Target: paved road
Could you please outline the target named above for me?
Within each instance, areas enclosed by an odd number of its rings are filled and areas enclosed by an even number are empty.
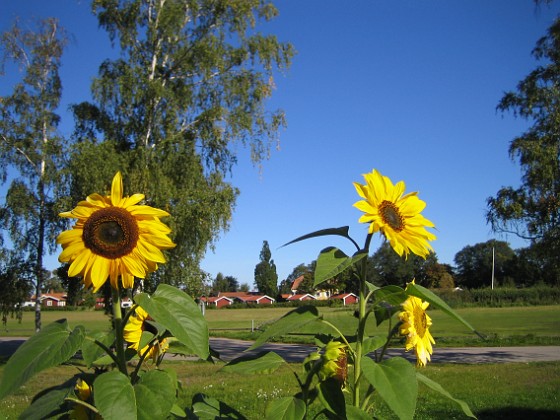
[[[517,362],[560,361],[560,346],[530,346],[526,347],[480,347],[458,348],[435,348],[432,357],[432,363],[498,363]],[[307,345],[267,343],[255,350],[248,352],[250,355],[264,350],[274,351],[290,362],[300,362],[313,350],[312,346]],[[213,349],[219,352],[222,359],[227,361],[248,353],[243,353],[253,344],[249,341],[216,338],[211,338],[210,343]],[[5,358],[12,354],[26,339],[21,337],[0,337],[0,358]],[[403,349],[389,349],[388,356],[402,356],[414,361],[414,356],[412,352],[405,353]]]

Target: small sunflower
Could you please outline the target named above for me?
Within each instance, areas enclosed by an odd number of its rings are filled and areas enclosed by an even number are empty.
[[[402,305],[403,311],[399,313],[399,317],[402,322],[399,331],[401,335],[406,336],[406,343],[405,348],[407,352],[414,348],[416,353],[418,366],[424,366],[431,360],[432,346],[435,342],[428,328],[433,324],[431,318],[427,315],[426,310],[429,305],[429,302],[423,302],[420,298],[413,296],[409,296],[407,300]]]
[[[169,345],[166,339],[158,340],[151,348],[148,344],[141,349],[139,349],[143,331],[147,328],[146,321],[150,319],[149,314],[141,307],[137,306],[135,309],[135,313],[130,316],[124,329],[123,336],[124,340],[130,343],[128,347],[137,351],[140,357],[144,356],[147,351],[146,358],[150,358],[155,362],[156,359],[168,349]]]
[[[411,252],[424,258],[428,255],[432,248],[428,241],[432,241],[437,238],[424,228],[429,227],[433,228],[434,224],[420,214],[427,204],[417,197],[417,192],[413,192],[403,195],[405,190],[405,183],[401,181],[394,185],[389,178],[380,174],[376,169],[372,173],[364,174],[366,184],[353,183],[357,191],[364,200],[356,202],[354,206],[365,213],[360,217],[359,222],[370,224],[369,229],[370,234],[381,231],[397,254],[407,256]]]
[[[320,380],[325,380],[329,378],[335,378],[343,387],[346,384],[348,372],[348,363],[346,351],[347,345],[338,341],[330,341],[325,347],[321,360],[322,366],[319,372]]]
[[[111,195],[106,196],[92,194],[78,204],[72,211],[60,213],[61,217],[78,219],[72,229],[62,232],[58,237],[56,242],[64,248],[59,257],[59,262],[70,263],[68,273],[69,277],[82,276],[86,287],[92,286],[95,293],[109,278],[113,288],[118,289],[120,276],[123,288],[132,288],[134,284],[134,277],[145,278],[147,274],[156,270],[159,263],[165,263],[165,258],[161,250],[173,248],[175,244],[166,236],[172,231],[158,218],[168,216],[168,212],[145,205],[138,205],[144,198],[144,194],[135,194],[129,197],[123,197],[122,193],[123,187],[121,173],[117,172],[112,181]]]

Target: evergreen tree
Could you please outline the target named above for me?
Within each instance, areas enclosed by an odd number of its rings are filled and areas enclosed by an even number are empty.
[[[278,292],[278,284],[277,286],[278,277],[275,264],[271,257],[271,253],[268,242],[265,239],[260,255],[260,262],[256,265],[254,273],[255,282],[255,286],[260,293],[267,295],[271,297],[276,297]]]

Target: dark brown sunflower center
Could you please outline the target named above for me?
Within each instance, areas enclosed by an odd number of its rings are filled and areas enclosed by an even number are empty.
[[[109,259],[115,259],[129,254],[133,250],[137,243],[139,236],[139,231],[136,219],[125,209],[118,207],[108,207],[99,210],[92,214],[84,224],[83,233],[83,240],[86,247],[96,254]]]
[[[383,201],[379,207],[379,212],[384,222],[390,226],[394,231],[400,232],[404,227],[404,222],[402,217],[398,209],[395,204],[389,201]]]

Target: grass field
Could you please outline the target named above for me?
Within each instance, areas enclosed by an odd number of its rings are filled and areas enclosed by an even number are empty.
[[[439,346],[476,345],[509,345],[560,344],[560,306],[550,306],[513,307],[499,308],[470,308],[458,309],[457,312],[477,330],[489,337],[489,341],[483,341],[458,322],[440,311],[434,310],[429,312],[433,322],[431,330]],[[291,309],[271,307],[260,309],[231,309],[207,310],[205,314],[212,336],[232,336],[249,339],[257,337],[258,331],[251,334],[251,327],[261,328],[287,313]],[[100,311],[43,311],[42,320],[44,325],[61,318],[67,318],[71,327],[80,324],[91,330],[104,330],[109,328],[109,318]],[[326,320],[334,324],[345,334],[351,335],[355,329],[355,320],[352,308],[320,308],[320,312]],[[34,312],[25,312],[22,324],[10,319],[6,328],[0,331],[0,336],[31,336],[34,331]],[[331,332],[328,327],[314,323],[295,329],[289,341],[310,342],[312,335],[318,332]],[[378,329],[372,319],[368,328],[368,335],[386,334],[386,323]]]
[[[546,362],[548,363],[471,365],[444,364],[430,365],[422,369],[422,373],[438,382],[455,397],[466,401],[479,419],[529,419],[534,420],[560,418],[560,362]],[[190,406],[193,394],[202,393],[221,400],[237,409],[249,419],[263,418],[265,407],[274,398],[292,395],[298,390],[292,369],[299,373],[300,365],[285,366],[271,376],[247,376],[219,371],[221,365],[198,362],[170,362],[163,365],[177,371],[182,387],[179,395],[182,406]],[[78,372],[75,367],[61,366],[38,374],[15,394],[0,401],[0,419],[15,419],[29,404],[33,396],[42,389],[62,383]],[[458,419],[465,418],[458,406],[421,385],[416,414],[416,419]],[[379,400],[376,404],[376,414],[382,418],[395,418]]]

